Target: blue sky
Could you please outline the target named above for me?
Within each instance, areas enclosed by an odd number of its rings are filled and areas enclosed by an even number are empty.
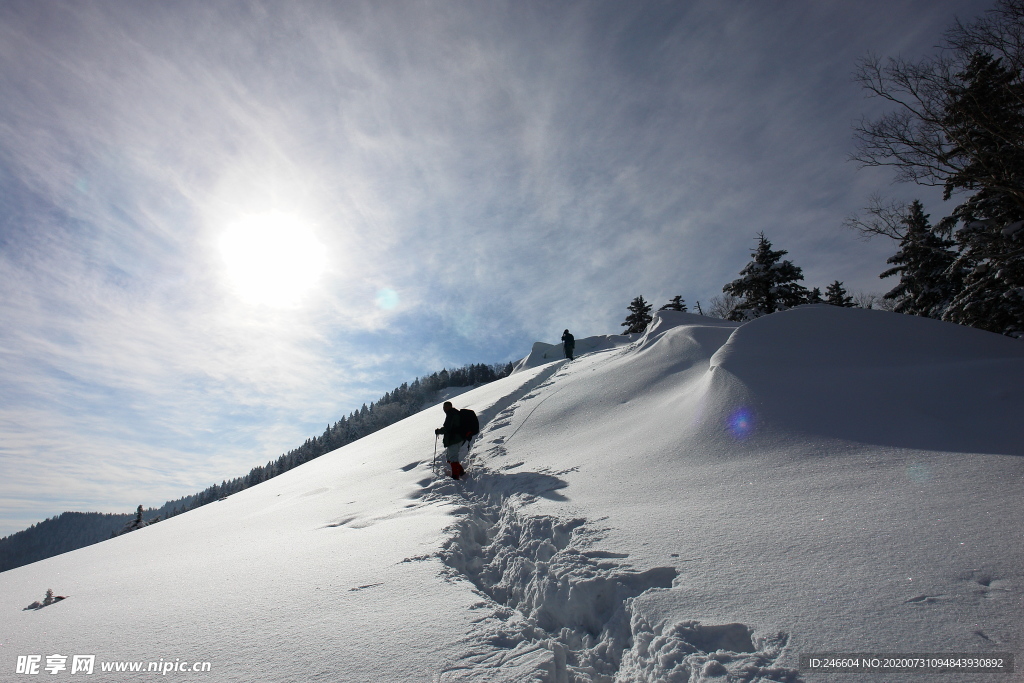
[[[619,331],[629,300],[640,294],[658,306],[676,294],[705,303],[742,269],[761,230],[803,270],[809,287],[842,280],[851,291],[885,292],[889,284],[877,279],[894,245],[860,240],[840,224],[875,192],[923,200],[935,220],[950,210],[932,190],[891,184],[886,170],[865,170],[848,161],[854,121],[882,110],[850,80],[856,60],[868,53],[917,57],[931,52],[954,17],[977,17],[990,3],[935,0],[877,1],[509,2],[63,2],[28,0],[0,4],[0,374],[0,535],[68,509],[124,512],[191,493],[276,457],[397,384],[444,367],[522,358],[535,340],[555,342],[567,326],[579,337]],[[248,257],[226,243],[224,235],[270,222],[290,237]],[[229,266],[234,257],[249,265],[241,276]]]

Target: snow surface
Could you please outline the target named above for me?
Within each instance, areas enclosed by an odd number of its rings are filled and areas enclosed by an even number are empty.
[[[574,357],[578,357],[590,353],[615,349],[629,344],[638,338],[640,334],[632,334],[628,335],[601,335],[575,340]],[[529,355],[515,365],[515,372],[537,367],[550,363],[554,360],[565,360],[564,343],[549,344],[542,342],[535,342]]]
[[[542,357],[561,345],[536,345],[514,375],[461,395],[456,404],[476,409],[483,423],[465,482],[439,478],[432,472],[433,430],[444,418],[437,406],[226,500],[106,542],[0,574],[0,680],[32,680],[15,672],[17,655],[95,654],[98,661],[210,661],[212,673],[170,673],[161,679],[235,681],[923,681],[927,675],[800,674],[797,657],[812,652],[1013,652],[1024,668],[1024,345],[994,334],[911,316],[820,305],[803,307],[740,324],[662,310],[644,335],[578,340],[575,362]],[[1019,674],[936,675],[941,681],[1024,681]],[[39,610],[22,611],[49,588],[68,599]]]

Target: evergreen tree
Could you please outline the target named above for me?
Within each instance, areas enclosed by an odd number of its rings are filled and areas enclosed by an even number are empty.
[[[728,319],[736,321],[748,320],[796,306],[804,303],[808,295],[807,290],[796,281],[803,279],[802,270],[787,260],[782,261],[781,257],[789,252],[783,250],[773,251],[763,232],[759,236],[758,246],[752,253],[753,260],[740,272],[741,277],[723,287],[723,292],[741,298],[741,302],[737,305]]]
[[[900,275],[900,282],[883,297],[895,303],[893,310],[900,313],[936,318],[941,318],[961,283],[960,272],[952,266],[957,257],[952,248],[955,243],[940,236],[931,226],[920,202],[914,200],[902,222],[904,228],[899,251],[886,262],[894,265],[879,276],[883,278]]]
[[[826,288],[826,293],[825,303],[836,306],[845,307],[855,307],[853,297],[848,295],[847,292],[840,281],[836,280]]]
[[[631,303],[628,308],[630,312],[626,319],[621,325],[626,327],[625,334],[638,333],[644,332],[649,324],[653,319],[650,313],[652,309],[651,305],[644,300],[642,296],[637,296]]]
[[[684,300],[682,299],[681,295],[677,295],[659,309],[660,310],[671,310],[683,312],[687,312],[687,307]]]
[[[855,128],[858,151],[852,157],[866,166],[890,166],[896,170],[897,180],[944,187],[947,199],[955,189],[992,189],[1024,202],[1019,163],[1024,150],[1024,128],[1020,116],[1022,79],[1021,68],[1024,63],[1024,3],[1019,0],[999,0],[986,17],[972,24],[956,23],[946,34],[944,49],[935,56],[915,61],[869,57],[859,62],[855,77],[870,94],[897,106],[877,119],[863,119]]]
[[[961,250],[950,271],[964,274],[963,284],[941,316],[946,320],[1016,337],[1024,334],[1024,179],[1024,148],[1009,141],[1024,139],[1024,102],[1020,99],[1024,89],[1019,68],[1007,68],[1001,60],[984,53],[977,53],[960,76],[964,84],[954,90],[946,120],[955,137],[956,144],[950,153],[968,158],[961,170],[947,180],[945,190],[947,198],[955,190],[977,191],[940,225],[948,230],[958,221],[964,226],[954,234]],[[989,181],[992,166],[998,166],[1005,183],[998,185]]]
[[[821,293],[820,288],[816,287],[811,290],[806,299],[806,303],[811,304],[819,304],[824,303]]]
[[[862,61],[856,77],[869,92],[896,105],[896,109],[875,120],[864,120],[857,129],[858,151],[854,158],[869,166],[893,166],[899,179],[943,187],[945,200],[956,194],[968,195],[936,229],[940,236],[955,238],[960,250],[948,273],[950,280],[964,279],[941,314],[942,319],[1016,337],[1024,333],[1024,70],[1024,0],[998,0],[986,16],[970,24],[956,23],[948,32],[940,55],[915,62],[892,58],[886,62],[873,58]]]
[[[125,524],[123,528],[119,531],[112,533],[111,537],[125,534],[155,523],[160,520],[159,516],[147,522],[143,520],[144,509],[142,505],[139,505],[136,511],[135,517]]]

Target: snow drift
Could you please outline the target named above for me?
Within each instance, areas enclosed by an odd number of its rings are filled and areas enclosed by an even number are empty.
[[[1024,642],[1024,514],[1019,503],[1024,479],[1024,346],[1014,340],[949,324],[876,311],[810,305],[740,325],[689,314],[661,311],[645,334],[577,341],[577,361],[562,361],[560,345],[537,345],[512,376],[464,394],[456,402],[478,411],[482,426],[465,482],[439,478],[432,469],[433,430],[443,419],[438,406],[216,504],[98,545],[0,574],[0,678],[16,679],[17,656],[95,654],[98,661],[211,661],[215,680],[331,681],[828,681],[848,678],[798,672],[799,654],[819,652],[1017,652]],[[43,610],[21,611],[48,587],[68,598]],[[964,674],[957,681],[995,681],[1006,676]],[[890,680],[883,675],[861,674],[857,681]]]

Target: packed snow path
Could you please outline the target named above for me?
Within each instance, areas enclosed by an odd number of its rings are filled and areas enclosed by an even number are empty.
[[[652,624],[632,606],[635,598],[652,590],[671,589],[680,572],[672,565],[638,571],[627,564],[628,554],[595,549],[603,534],[592,520],[531,514],[530,505],[539,498],[566,500],[557,492],[568,484],[559,476],[569,472],[524,470],[524,462],[509,462],[507,446],[539,407],[559,390],[560,382],[571,382],[571,367],[562,361],[549,364],[519,396],[508,396],[481,413],[481,435],[473,447],[474,454],[469,476],[462,481],[426,479],[424,498],[456,503],[453,535],[440,552],[449,581],[469,580],[484,599],[473,608],[482,611],[479,634],[465,643],[465,655],[446,666],[438,681],[545,680],[553,683],[669,681],[675,683],[726,676],[733,681],[797,681],[796,670],[774,666],[788,639],[784,633],[754,636],[754,628],[742,623],[705,625],[696,620]],[[576,360],[576,369],[609,359],[592,357],[586,362]]]

